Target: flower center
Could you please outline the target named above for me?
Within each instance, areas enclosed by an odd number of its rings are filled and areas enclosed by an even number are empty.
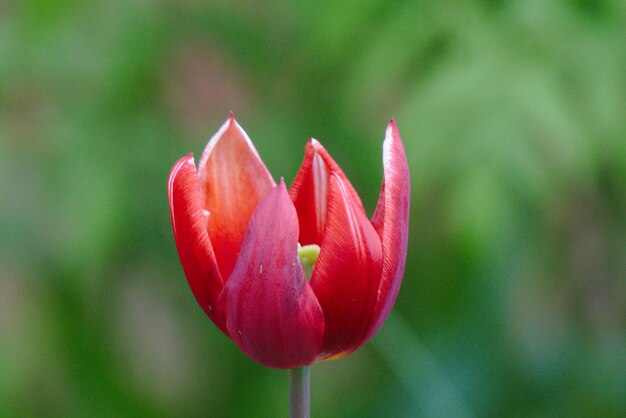
[[[320,250],[320,246],[313,244],[302,246],[298,242],[298,256],[306,276],[309,281],[311,278],[314,266],[318,258]]]

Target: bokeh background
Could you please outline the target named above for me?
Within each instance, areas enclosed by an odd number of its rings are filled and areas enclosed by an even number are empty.
[[[0,416],[59,416],[268,417],[288,415],[287,372],[259,367],[236,349],[201,312],[187,286],[174,248],[166,196],[166,177],[175,160],[191,151],[198,155],[232,109],[274,176],[291,182],[302,159],[307,137],[317,137],[345,169],[371,215],[380,189],[382,140],[388,119],[395,117],[404,139],[412,174],[411,230],[406,275],[393,315],[374,340],[347,358],[314,366],[312,373],[312,411],[315,417],[527,417],[623,417],[626,413],[626,81],[626,4],[618,0],[326,1],[0,0]]]

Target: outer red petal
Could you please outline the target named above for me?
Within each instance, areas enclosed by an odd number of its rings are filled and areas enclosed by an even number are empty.
[[[324,358],[348,353],[359,347],[364,341],[370,326],[377,298],[377,294],[382,268],[382,258],[380,238],[363,211],[354,200],[342,178],[333,172],[330,183],[328,218],[320,253],[311,278],[311,285],[322,307],[325,324],[325,332],[320,358]]]
[[[311,364],[317,356],[323,339],[324,321],[322,310],[305,276],[297,255],[298,224],[295,209],[282,182],[263,199],[252,216],[241,247],[241,252],[231,276],[225,285],[220,303],[225,308],[227,315],[227,328],[231,337],[241,350],[264,366],[278,368],[292,368]]]
[[[198,303],[219,328],[226,333],[225,320],[223,313],[218,309],[217,301],[223,286],[223,281],[217,266],[212,246],[207,231],[207,213],[203,210],[196,171],[192,153],[180,159],[173,167],[168,177],[168,196],[171,216],[176,245],[181,263],[191,289]]]
[[[304,159],[290,190],[290,195],[297,210],[300,227],[300,244],[305,245],[314,243],[319,245],[322,241],[325,226],[327,221],[328,193],[330,182],[330,174],[335,173],[342,179],[355,204],[364,212],[362,204],[358,195],[341,169],[322,145],[316,139],[311,139],[306,146]]]
[[[259,202],[276,185],[249,138],[231,114],[227,120],[209,142],[200,160],[198,169],[200,186],[204,206],[211,214],[208,226],[208,232],[214,247],[216,258],[223,278],[229,277],[235,264],[249,219]]]
[[[384,176],[382,190],[372,222],[381,237],[383,253],[383,267],[373,319],[367,338],[371,338],[375,334],[389,314],[398,294],[404,272],[407,248],[410,198],[410,179],[406,156],[400,135],[393,119],[387,127],[383,150]]]

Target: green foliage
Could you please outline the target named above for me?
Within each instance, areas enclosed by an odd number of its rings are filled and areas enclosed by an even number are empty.
[[[176,159],[192,150],[196,156],[232,109],[247,130],[274,176],[293,180],[309,135],[318,138],[341,164],[372,213],[380,187],[382,137],[389,118],[395,116],[407,150],[412,176],[412,209],[409,257],[403,286],[393,316],[374,341],[347,358],[312,367],[312,407],[314,416],[623,416],[626,409],[625,255],[626,164],[624,3],[617,1],[403,1],[289,2],[117,0],[0,1],[0,273],[0,416],[285,416],[288,410],[287,373],[256,366],[215,328],[196,305],[184,279],[173,244],[165,188],[167,173]]]

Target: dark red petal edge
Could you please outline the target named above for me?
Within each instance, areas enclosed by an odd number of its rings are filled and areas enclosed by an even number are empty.
[[[223,281],[219,272],[207,230],[208,213],[203,210],[201,201],[197,175],[193,155],[189,154],[177,161],[170,172],[168,179],[168,197],[173,230],[178,254],[189,285],[197,301],[204,311],[223,332],[227,334],[224,315],[217,306],[217,301],[223,286]]]
[[[401,284],[405,266],[408,237],[410,197],[410,180],[407,160],[401,138],[394,120],[391,120],[387,128],[383,149],[384,176],[382,189],[376,210],[371,222],[381,238],[383,255],[383,265],[382,274],[378,291],[378,297],[371,326],[366,339],[371,338],[383,324],[396,300]]]
[[[252,216],[245,234],[240,254],[232,274],[225,285],[220,303],[226,309],[227,327],[231,337],[243,352],[264,366],[284,369],[304,366],[310,364],[315,360],[323,339],[324,321],[322,310],[305,276],[297,255],[298,223],[295,209],[282,180],[280,184],[263,199]]]

